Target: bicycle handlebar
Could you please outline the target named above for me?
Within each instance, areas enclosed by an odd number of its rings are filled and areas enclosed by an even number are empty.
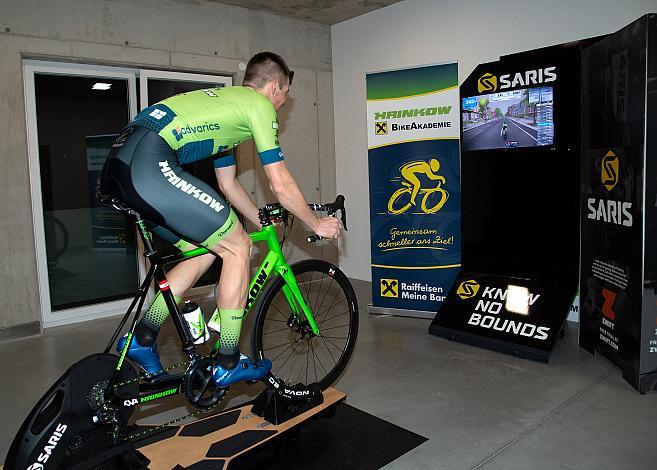
[[[340,210],[340,218],[343,226],[347,231],[346,209],[344,203],[346,198],[342,195],[338,195],[333,203],[321,204],[308,204],[312,211],[322,211],[327,212],[327,216],[334,216]],[[318,241],[323,238],[318,235],[314,234],[307,238],[308,243],[314,243]]]
[[[328,216],[335,216],[338,211],[340,211],[340,219],[346,231],[348,230],[347,225],[345,202],[345,197],[342,195],[338,195],[335,201],[331,203],[320,204],[316,203],[308,204],[308,206],[312,211],[321,212],[326,212]],[[262,224],[266,224],[271,223],[270,220],[279,221],[286,219],[288,211],[278,203],[268,204],[259,211]],[[314,243],[320,240],[322,238],[316,234],[306,238],[309,243]]]

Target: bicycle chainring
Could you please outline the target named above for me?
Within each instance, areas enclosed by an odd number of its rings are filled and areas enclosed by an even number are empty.
[[[218,388],[213,378],[214,365],[217,359],[210,357],[200,357],[191,362],[186,372],[183,385],[186,397],[190,404],[200,409],[206,409],[214,407],[225,397],[227,389]]]

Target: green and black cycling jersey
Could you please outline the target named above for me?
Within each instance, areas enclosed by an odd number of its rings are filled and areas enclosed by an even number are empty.
[[[236,86],[198,90],[170,97],[141,111],[126,127],[113,145],[104,167],[101,185],[104,193],[117,196],[139,211],[146,219],[150,229],[165,240],[185,250],[196,244],[210,248],[229,233],[236,224],[235,214],[220,194],[208,184],[184,169],[181,165],[212,157],[216,168],[235,165],[232,149],[243,141],[253,139],[263,165],[284,160],[278,141],[278,125],[275,107],[267,98],[252,88]]]
[[[276,111],[273,105],[266,97],[249,87],[237,86],[233,87],[201,89],[181,94],[166,99],[141,111],[127,126],[144,127],[153,131],[163,138],[176,153],[180,164],[186,164],[221,154],[214,159],[214,167],[223,167],[236,164],[231,150],[243,141],[253,139],[263,165],[283,160],[283,156],[278,139],[278,125]]]

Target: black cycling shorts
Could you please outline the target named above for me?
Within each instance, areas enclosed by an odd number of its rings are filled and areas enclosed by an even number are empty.
[[[162,238],[184,250],[191,248],[192,243],[210,248],[227,235],[237,223],[237,218],[228,204],[213,188],[181,167],[175,152],[161,136],[145,128],[132,127],[125,129],[113,145],[103,169],[101,191],[119,198],[135,209],[146,219],[149,229]]]

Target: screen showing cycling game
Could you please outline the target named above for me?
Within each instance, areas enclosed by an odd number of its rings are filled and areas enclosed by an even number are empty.
[[[554,145],[553,100],[553,88],[549,86],[542,86],[462,98],[462,151],[522,147],[540,147]]]

